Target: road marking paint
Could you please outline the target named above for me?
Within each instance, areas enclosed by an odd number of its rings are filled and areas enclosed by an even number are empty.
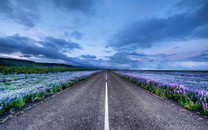
[[[106,74],[106,81],[107,79],[107,72]]]
[[[104,130],[109,130],[109,118],[108,105],[108,91],[107,80],[106,82],[106,87],[105,91],[106,89],[105,94],[105,125],[104,128],[105,126]],[[106,75],[107,75],[107,74],[106,73]]]

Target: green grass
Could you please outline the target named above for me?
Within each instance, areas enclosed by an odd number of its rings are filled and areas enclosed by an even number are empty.
[[[53,72],[51,73],[55,72],[59,72],[72,71],[76,71],[89,70],[91,69],[84,68],[66,67],[48,68],[50,67],[25,67],[9,66],[0,66],[0,73],[7,74],[18,74],[22,73],[27,74],[37,73],[39,74]]]

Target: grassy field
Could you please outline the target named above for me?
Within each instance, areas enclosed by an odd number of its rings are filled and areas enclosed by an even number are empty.
[[[55,63],[40,63],[32,61],[24,60],[14,59],[4,58],[0,58],[0,73],[7,74],[18,74],[22,73],[27,74],[38,73],[36,74],[50,73],[57,72],[74,71],[91,70],[95,70],[91,68],[86,68],[77,66],[67,65],[69,64]]]
[[[39,74],[53,72],[58,72],[73,71],[80,71],[87,70],[91,70],[93,69],[86,68],[82,68],[70,67],[72,68],[68,67],[59,67],[55,68],[43,67],[25,67],[9,66],[0,66],[0,73],[7,74],[21,74],[19,73],[30,74],[35,73]]]

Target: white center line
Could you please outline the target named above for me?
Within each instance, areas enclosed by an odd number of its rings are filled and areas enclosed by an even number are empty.
[[[109,130],[109,119],[108,106],[108,92],[107,79],[107,73],[106,76],[106,87],[105,91],[106,89],[105,94],[105,125],[104,128],[105,126],[104,130]]]
[[[107,72],[106,74],[106,81],[107,79]]]

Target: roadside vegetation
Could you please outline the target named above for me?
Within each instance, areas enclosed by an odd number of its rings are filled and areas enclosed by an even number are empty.
[[[53,63],[40,63],[32,61],[26,60],[14,59],[4,58],[0,58],[0,73],[7,74],[21,74],[19,73],[28,74],[35,74],[52,73],[57,72],[74,71],[92,70],[94,70],[91,68],[86,68],[77,66],[67,65],[69,64]]]
[[[0,109],[0,115],[5,114],[3,113],[8,112],[12,113],[17,109],[21,108],[27,104],[27,103],[32,102],[36,102],[41,100],[47,97],[55,94],[60,91],[69,87],[79,82],[84,80],[89,77],[84,77],[74,80],[71,82],[62,86],[54,87],[44,92],[39,92],[33,93],[28,95],[12,101],[5,101],[1,104]]]
[[[10,66],[0,66],[0,73],[7,74],[18,74],[22,73],[27,74],[37,73],[35,74],[51,73],[58,72],[73,71],[79,71],[90,70],[89,68],[85,68],[71,67],[72,68],[68,67],[59,67],[55,68],[43,67],[26,67]]]
[[[177,102],[184,107],[188,109],[192,110],[201,114],[205,116],[208,116],[208,96],[206,91],[200,90],[196,90],[190,89],[182,85],[176,84],[172,84],[162,83],[155,80],[147,79],[140,77],[139,74],[137,75],[132,76],[131,74],[127,74],[120,72],[115,72],[119,75],[125,79],[133,83],[138,86],[143,88],[159,96],[164,98],[173,100]]]
[[[65,72],[59,73],[37,74],[18,74],[0,75],[0,115],[10,112],[12,114],[16,110],[23,107],[24,106],[28,103],[31,102],[35,102],[41,100],[46,97],[50,96],[77,83],[88,78],[93,75],[100,71],[78,71],[74,72]]]

